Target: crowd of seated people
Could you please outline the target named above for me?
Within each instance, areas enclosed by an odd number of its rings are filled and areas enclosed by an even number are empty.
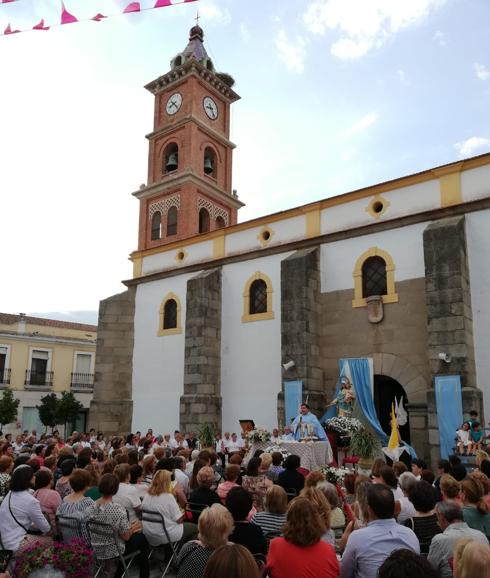
[[[112,576],[119,578],[124,572],[124,558],[134,556],[133,566],[141,578],[149,578],[152,564],[171,564],[171,571],[179,578],[311,578],[490,578],[490,456],[479,449],[475,471],[468,472],[457,455],[436,464],[434,474],[423,460],[414,460],[409,468],[402,461],[388,464],[382,459],[376,460],[370,472],[347,474],[343,484],[331,483],[322,471],[305,471],[297,455],[268,454],[260,451],[250,456],[234,435],[217,436],[214,447],[201,450],[194,435],[156,435],[149,429],[146,435],[134,434],[109,438],[100,433],[73,434],[65,441],[58,435],[18,436],[13,444],[9,438],[0,440],[0,534],[2,550],[12,551],[14,561],[35,540],[50,545],[55,540],[83,539],[93,551],[97,564],[112,563]],[[96,533],[95,528],[110,528],[106,534]]]

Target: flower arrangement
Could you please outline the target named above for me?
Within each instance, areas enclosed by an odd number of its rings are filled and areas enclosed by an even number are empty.
[[[37,570],[50,566],[65,573],[66,578],[90,578],[92,574],[93,558],[93,553],[85,541],[79,538],[75,538],[67,542],[56,542],[51,546],[47,546],[41,542],[37,541],[25,548],[22,552],[16,559],[14,570],[13,572],[14,578],[25,578]]]
[[[328,429],[336,432],[340,434],[352,434],[359,431],[364,428],[362,424],[358,419],[346,417],[334,417],[326,420],[325,425]]]
[[[320,470],[325,476],[327,481],[333,484],[343,486],[343,482],[346,474],[353,472],[346,468],[342,467],[338,468],[331,466],[323,466]]]
[[[284,460],[291,454],[287,449],[279,445],[275,444],[268,447],[264,450],[264,453],[268,453],[271,454],[275,452],[276,452],[280,453],[283,457]]]
[[[257,427],[247,433],[247,437],[250,443],[255,443],[260,442],[265,443],[271,441],[271,433],[266,429],[261,427]]]

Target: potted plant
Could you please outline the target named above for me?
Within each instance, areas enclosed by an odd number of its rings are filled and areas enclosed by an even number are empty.
[[[88,578],[92,577],[93,557],[93,552],[84,540],[76,538],[64,543],[55,542],[49,546],[40,541],[34,542],[17,555],[13,574],[14,578]]]
[[[353,454],[359,457],[359,467],[368,471],[371,468],[374,461],[374,455],[380,447],[380,443],[377,437],[370,431],[365,428],[363,428],[352,433],[351,440],[351,449]]]
[[[201,450],[208,449],[213,450],[216,431],[214,425],[209,423],[204,423],[201,427],[198,433],[198,436]]]

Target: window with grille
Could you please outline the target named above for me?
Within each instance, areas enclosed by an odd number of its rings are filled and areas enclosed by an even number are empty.
[[[167,236],[172,236],[177,234],[177,222],[178,212],[176,206],[171,206],[168,211],[167,218]]]
[[[386,262],[379,255],[367,258],[362,267],[363,295],[364,298],[376,295],[387,295],[387,283]]]
[[[166,301],[164,308],[163,329],[172,329],[177,328],[177,303],[174,299],[170,299]]]
[[[153,214],[151,222],[151,240],[159,240],[161,237],[161,214],[158,210]]]
[[[249,312],[251,314],[267,313],[267,285],[263,279],[257,279],[251,284],[250,289]]]
[[[210,217],[209,213],[205,208],[201,208],[199,212],[199,233],[205,233],[209,231],[210,229]]]

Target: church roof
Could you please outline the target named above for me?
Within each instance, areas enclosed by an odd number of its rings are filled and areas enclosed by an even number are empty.
[[[196,59],[199,63],[210,58],[207,53],[203,43],[204,37],[204,32],[202,28],[198,26],[194,26],[190,31],[189,36],[189,41],[185,49],[181,54],[185,59],[192,58]]]
[[[0,324],[12,325],[17,323],[22,320],[27,324],[41,326],[42,326],[75,330],[97,332],[97,326],[87,324],[50,319],[28,316],[21,314],[16,314],[0,313]]]

